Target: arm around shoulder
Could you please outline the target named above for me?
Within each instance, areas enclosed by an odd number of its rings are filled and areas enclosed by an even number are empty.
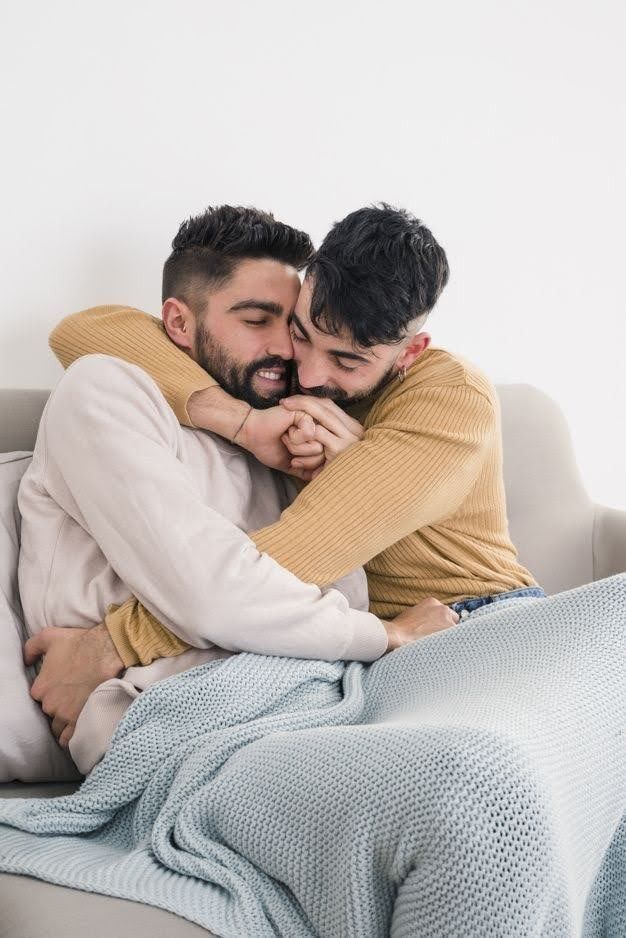
[[[137,309],[120,305],[107,305],[95,307],[69,315],[56,326],[49,338],[50,347],[65,369],[80,357],[92,354],[101,354],[114,356],[143,369],[152,377],[182,424],[193,427],[187,408],[188,401],[192,394],[217,386],[217,382],[192,359],[169,339],[159,319]]]

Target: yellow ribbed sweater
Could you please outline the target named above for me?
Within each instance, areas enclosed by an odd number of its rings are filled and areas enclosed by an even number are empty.
[[[374,401],[351,410],[366,428],[362,441],[352,446],[304,488],[275,524],[249,534],[260,551],[267,553],[301,579],[324,587],[358,566],[366,566],[372,613],[386,619],[431,595],[445,603],[535,585],[534,578],[518,561],[508,533],[503,476],[499,408],[495,389],[476,367],[442,349],[429,348],[419,357],[402,382],[393,380]],[[159,319],[125,306],[101,306],[68,316],[50,336],[50,346],[65,368],[79,356],[96,352],[113,355],[140,366],[154,378],[182,424],[192,426],[186,407],[190,394],[217,384],[203,369],[169,340]],[[190,647],[158,622],[135,598],[118,607],[111,607],[105,621],[126,667],[178,654]]]

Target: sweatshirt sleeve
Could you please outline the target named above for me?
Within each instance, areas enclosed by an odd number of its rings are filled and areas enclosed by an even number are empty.
[[[104,623],[125,666],[146,665],[159,658],[177,656],[192,647],[166,628],[134,597],[130,597],[126,602],[118,606],[110,605]],[[350,607],[367,612],[369,604],[367,592],[367,580],[363,569],[359,568],[332,585],[345,596]]]
[[[381,621],[369,613],[351,609],[342,593],[303,583],[265,554],[261,555],[247,535],[203,501],[186,466],[177,457],[180,429],[173,413],[151,378],[141,369],[105,355],[83,357],[68,370],[51,396],[42,419],[45,466],[44,484],[53,499],[91,535],[129,591],[164,625],[189,644],[203,648],[215,644],[227,650],[330,660],[376,660],[387,648],[387,634]]]
[[[81,356],[99,353],[116,357],[140,367],[150,375],[158,386],[181,424],[193,427],[187,409],[188,400],[194,392],[217,386],[217,382],[188,355],[169,339],[160,320],[139,310],[119,305],[106,305],[92,308],[67,316],[55,328],[49,336],[50,347],[65,369]]]
[[[251,534],[256,546],[301,579],[322,586],[339,580],[346,572],[360,566],[413,531],[449,516],[465,499],[480,473],[487,444],[497,429],[497,414],[492,401],[478,390],[466,385],[408,389],[381,407],[372,426],[366,430],[363,440],[351,447],[309,484],[274,524]],[[188,646],[175,643],[160,624],[135,601],[131,600],[107,618],[106,624],[123,660],[143,663],[184,651]]]

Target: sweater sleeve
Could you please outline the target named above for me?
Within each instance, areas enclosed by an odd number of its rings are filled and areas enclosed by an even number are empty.
[[[284,510],[279,521],[251,535],[259,550],[266,552],[301,579],[322,586],[343,576],[347,571],[364,564],[411,533],[449,517],[465,501],[481,470],[488,444],[497,428],[497,414],[493,403],[484,394],[467,385],[415,388],[394,396],[377,410],[374,421],[360,440],[337,458]]]
[[[481,470],[488,442],[497,430],[497,415],[493,404],[484,394],[467,385],[413,388],[395,396],[378,410],[374,424],[365,433],[362,440],[348,449],[308,485],[282,514],[278,522],[250,535],[259,550],[267,553],[302,580],[322,586],[340,579],[346,572],[364,564],[411,532],[449,516],[467,497]],[[170,640],[163,636],[160,625],[131,601],[105,621],[122,657],[134,653],[143,664],[158,657],[181,653],[185,647],[172,648]]]
[[[380,620],[367,612],[350,609],[344,596],[334,588],[323,592],[314,584],[305,584],[256,549],[248,535],[205,503],[187,466],[178,458],[180,426],[156,385],[144,371],[110,356],[88,356],[75,363],[57,385],[42,416],[42,442],[45,466],[43,483],[51,496],[93,539],[130,592],[173,632],[197,648],[219,646],[227,650],[328,660],[376,660],[387,648],[387,634]]]
[[[217,386],[217,382],[189,356],[170,340],[160,320],[137,309],[116,305],[106,305],[88,309],[65,317],[50,334],[49,345],[65,369],[81,356],[97,353],[113,356],[140,367],[154,379],[181,424],[192,427],[186,403],[194,392]]]

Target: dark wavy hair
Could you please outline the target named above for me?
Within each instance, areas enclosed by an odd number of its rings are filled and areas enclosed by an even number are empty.
[[[163,265],[162,302],[172,296],[181,300],[198,313],[199,292],[203,287],[224,285],[233,274],[238,264],[244,259],[267,258],[287,263],[298,269],[305,267],[312,257],[314,249],[310,238],[306,233],[276,220],[272,214],[248,207],[224,205],[208,208],[202,214],[191,217],[182,223],[172,243],[172,252]]]
[[[335,334],[347,328],[357,346],[368,347],[377,344],[391,344],[403,338],[410,323],[433,308],[449,277],[449,268],[445,252],[431,232],[418,218],[407,211],[382,203],[355,211],[334,225],[315,254],[307,271],[307,278],[311,278],[312,290],[310,317],[315,326],[326,333]]]

